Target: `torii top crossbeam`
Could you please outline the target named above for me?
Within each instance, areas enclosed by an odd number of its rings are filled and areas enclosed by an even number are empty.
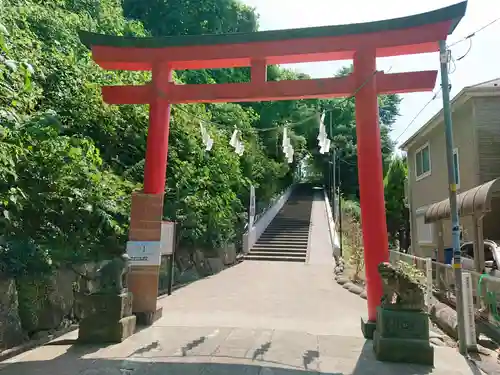
[[[105,35],[86,32],[80,32],[80,40],[92,50],[93,58],[102,68],[112,70],[153,70],[155,66],[167,64],[169,70],[235,67],[252,66],[252,82],[214,85],[176,85],[166,81],[158,84],[165,94],[164,98],[170,103],[248,101],[346,96],[353,92],[356,84],[352,77],[304,80],[299,83],[291,81],[267,82],[265,66],[275,64],[280,64],[352,59],[356,51],[376,49],[376,57],[383,57],[434,52],[438,51],[438,40],[444,40],[452,32],[465,13],[467,1],[452,6],[421,14],[389,20],[355,24],[247,33],[169,37],[155,37],[141,38]],[[397,93],[433,90],[437,73],[433,71],[389,74],[379,73],[377,78],[378,94]],[[111,104],[149,104],[154,94],[152,86],[104,87],[103,92],[105,101]]]

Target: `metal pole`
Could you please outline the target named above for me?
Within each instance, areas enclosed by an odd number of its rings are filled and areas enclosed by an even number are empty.
[[[335,178],[335,149],[334,147],[331,155],[332,163],[331,171],[332,177],[332,184],[330,194],[330,200],[331,204],[332,212],[335,212],[335,187],[336,183]],[[329,120],[330,139],[333,140],[333,115],[334,114],[330,113]]]
[[[339,157],[339,162],[337,163],[338,167],[338,210],[339,214],[338,218],[339,222],[339,241],[340,253],[340,257],[342,257],[343,251],[342,236],[343,238],[342,231],[342,205],[341,200],[342,202],[341,193],[341,188],[340,169],[341,165],[340,160],[340,154],[339,152],[338,159]]]
[[[333,184],[332,189],[331,195],[332,195],[331,199],[332,211],[332,215],[335,219],[336,201],[335,203],[336,195],[336,152],[335,147],[332,152],[332,181],[333,179],[332,186]]]
[[[168,275],[167,294],[169,297],[172,293],[172,290],[174,281],[175,261],[175,257],[177,240],[176,235],[177,235],[176,226],[177,223],[174,223],[173,234],[172,233],[173,240],[172,249],[172,253],[169,257],[168,270]]]
[[[455,280],[455,289],[457,304],[458,335],[459,341],[459,350],[461,354],[466,354],[467,350],[466,344],[464,311],[463,307],[462,272],[461,265],[460,242],[460,236],[459,217],[457,207],[456,180],[453,153],[453,132],[452,119],[450,105],[449,80],[448,73],[448,65],[450,57],[444,40],[439,42],[440,52],[441,82],[443,101],[443,109],[445,129],[446,152],[448,175],[449,193],[452,233],[453,260],[453,264]]]

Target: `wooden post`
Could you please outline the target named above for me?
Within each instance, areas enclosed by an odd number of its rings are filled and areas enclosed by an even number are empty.
[[[358,158],[358,167],[363,238],[364,247],[365,271],[367,288],[368,320],[364,327],[364,332],[366,337],[372,336],[377,315],[377,311],[382,295],[382,282],[378,272],[378,264],[389,260],[383,179],[382,161],[378,106],[376,79],[375,73],[376,69],[376,56],[375,49],[356,51],[354,58],[354,73],[358,90],[355,97],[356,101],[356,127]]]

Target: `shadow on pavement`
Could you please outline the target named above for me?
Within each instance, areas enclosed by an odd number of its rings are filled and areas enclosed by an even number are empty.
[[[364,344],[354,369],[351,375],[367,375],[371,374],[390,375],[417,375],[432,374],[433,370],[432,366],[419,365],[415,364],[391,363],[377,361],[373,349],[373,343],[371,340],[367,340]]]
[[[48,348],[56,347],[48,346],[40,348],[39,352],[33,352],[19,358],[18,362],[0,364],[0,375],[161,375],[192,375],[199,374],[207,375],[211,374],[218,375],[291,375],[314,374],[337,375],[367,375],[371,374],[396,375],[420,375],[432,373],[432,368],[425,366],[379,362],[375,359],[371,341],[366,341],[358,358],[355,355],[349,358],[328,358],[330,362],[329,366],[322,368],[322,363],[326,358],[322,358],[318,350],[309,350],[304,352],[302,360],[304,364],[304,368],[294,368],[290,364],[249,358],[243,358],[208,356],[160,356],[143,356],[143,354],[154,347],[156,343],[146,346],[143,350],[133,352],[129,357],[108,359],[98,358],[99,352],[104,347],[88,346],[56,346],[60,350],[50,356]],[[319,362],[319,368],[308,368],[308,364],[314,360]]]

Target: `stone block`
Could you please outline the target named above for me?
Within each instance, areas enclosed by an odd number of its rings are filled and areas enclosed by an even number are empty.
[[[361,318],[361,327],[363,335],[365,339],[373,339],[374,335],[374,332],[376,328],[376,322],[371,321]]]
[[[105,343],[120,343],[130,336],[135,332],[136,322],[136,318],[134,315],[128,316],[114,322],[109,321],[105,323],[101,320],[90,317],[83,319],[80,323],[78,338],[78,342],[83,343],[92,343],[96,344]]]
[[[159,226],[155,229],[150,229],[136,228],[130,227],[129,232],[129,240],[132,241],[160,241],[161,237],[161,225],[157,225]]]
[[[13,347],[20,344],[24,341],[25,336],[22,329],[18,308],[18,298],[14,279],[2,278],[0,274],[0,351]]]
[[[132,266],[128,276],[128,289],[134,295],[133,304],[133,312],[142,311],[156,311],[158,293],[159,277],[159,266]]]
[[[427,365],[434,365],[434,348],[430,345],[429,334],[429,322],[427,313],[420,311],[385,309],[379,307],[377,311],[377,321],[373,339],[373,345],[376,358],[381,361],[412,363]]]
[[[377,313],[377,330],[382,337],[404,339],[410,339],[429,340],[429,318],[427,313],[421,311],[395,310],[378,308]]]
[[[137,325],[144,326],[148,326],[152,325],[155,321],[159,320],[162,316],[162,311],[163,311],[162,307],[158,307],[155,311],[139,312],[134,312],[135,315],[137,319]]]
[[[134,241],[159,241],[161,238],[161,224],[163,212],[163,194],[154,194],[134,193],[132,195],[131,218],[129,236],[129,240]]]
[[[163,212],[163,194],[154,194],[134,193],[132,195],[131,216],[131,220],[148,221],[160,221],[161,223]]]
[[[222,271],[225,267],[222,259],[218,258],[206,258],[206,260],[209,266],[210,273],[212,274],[216,274]]]
[[[374,333],[373,344],[375,355],[377,360],[390,362],[411,363],[433,366],[434,364],[434,349],[428,340],[422,340],[394,338],[383,338],[377,330]]]
[[[132,293],[128,292],[129,293],[123,293],[119,295],[99,294],[80,296],[81,316],[83,320],[88,319],[106,320],[108,322],[115,322],[121,319],[132,315],[133,297]]]
[[[50,330],[54,329],[60,326],[64,319],[70,316],[75,302],[74,297],[73,285],[77,279],[76,273],[71,270],[62,268],[55,271],[50,275],[42,277],[23,276],[16,280],[19,305],[19,312],[22,324],[24,330],[31,333],[39,331]]]

